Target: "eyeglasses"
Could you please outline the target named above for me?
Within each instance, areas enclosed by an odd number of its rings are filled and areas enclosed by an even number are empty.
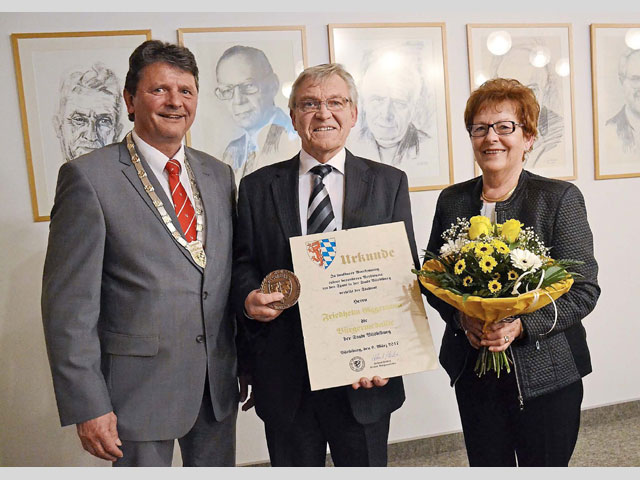
[[[221,100],[229,100],[233,98],[235,93],[235,90],[237,87],[242,95],[253,95],[259,91],[259,87],[256,83],[249,82],[242,83],[233,85],[228,85],[221,87],[216,88],[215,91],[216,96]]]
[[[295,106],[297,108],[301,111],[305,113],[313,112],[317,112],[321,110],[321,106],[324,104],[328,110],[332,112],[336,112],[344,110],[351,101],[350,99],[341,97],[334,98],[328,99],[326,101],[322,101],[310,99],[301,101],[300,103],[296,103]]]
[[[487,135],[491,127],[497,135],[509,135],[513,133],[517,127],[523,127],[525,124],[520,124],[513,121],[501,121],[490,124],[472,124],[467,126],[467,130],[471,137],[483,137]]]

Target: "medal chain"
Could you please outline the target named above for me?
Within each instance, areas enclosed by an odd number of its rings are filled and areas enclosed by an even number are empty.
[[[159,198],[149,180],[146,172],[135,149],[131,131],[126,135],[126,142],[132,163],[143,186],[146,192],[159,213],[164,224],[172,236],[183,248],[187,249],[198,265],[204,268],[206,264],[206,256],[201,241],[197,240],[192,242],[188,242],[174,225],[160,198]],[[194,178],[194,174],[185,155],[185,164],[190,183],[192,188],[195,206],[196,218],[196,232],[202,232],[204,227],[204,220],[202,203],[200,193]]]

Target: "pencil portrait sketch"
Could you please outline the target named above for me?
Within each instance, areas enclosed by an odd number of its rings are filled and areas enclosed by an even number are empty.
[[[75,68],[63,77],[60,83],[60,92],[57,111],[52,120],[53,126],[60,143],[61,151],[65,161],[70,161],[93,150],[110,144],[119,141],[123,128],[121,121],[122,112],[121,85],[115,73],[99,61],[88,67]]]
[[[347,147],[356,155],[394,166],[407,172],[410,190],[438,189],[450,184],[451,178],[448,132],[448,100],[446,96],[446,78],[444,64],[444,48],[441,26],[428,24],[388,24],[380,25],[356,24],[352,25],[330,25],[332,61],[343,64],[353,76],[358,90],[358,119],[354,133],[347,139]]]
[[[243,177],[264,166],[291,158],[300,151],[300,141],[289,116],[288,102],[291,85],[306,63],[305,56],[305,32],[302,26],[280,27],[263,27],[186,28],[178,30],[179,42],[190,49],[197,58],[200,69],[200,83],[198,119],[191,128],[187,138],[190,146],[206,151],[233,167],[238,186]]]
[[[558,77],[552,73],[550,63],[539,67],[534,66],[530,60],[531,52],[539,51],[544,52],[545,44],[539,39],[534,38],[516,43],[506,54],[492,57],[491,77],[515,78],[533,90],[540,105],[540,113],[538,121],[538,136],[531,151],[526,155],[526,168],[530,169],[546,164],[556,164],[561,162],[562,149],[565,135],[564,130],[564,120],[560,111],[562,94],[560,90]]]
[[[236,45],[227,49],[217,61],[216,70],[217,85],[215,92],[218,99],[224,104],[238,128],[242,130],[241,135],[231,140],[226,147],[223,154],[223,160],[232,166],[238,179],[263,166],[287,158],[288,152],[287,144],[296,144],[297,135],[288,114],[275,104],[275,98],[279,91],[281,84],[268,59],[264,52],[257,48],[241,45]]]
[[[615,132],[623,155],[628,155],[640,162],[640,50],[627,49],[619,58],[618,77],[624,98],[624,103],[618,112],[606,121],[605,125]]]
[[[640,25],[591,24],[592,76],[594,124],[594,138],[596,179],[602,179],[640,176]]]
[[[95,31],[40,33],[19,33],[11,35],[22,121],[22,126],[34,222],[48,221],[55,195],[58,172],[62,165],[96,149],[120,141],[132,124],[127,117],[122,92],[130,54],[138,45],[151,38],[151,30],[119,30],[115,31]]]
[[[525,155],[525,169],[555,178],[575,179],[575,165],[571,68],[568,26],[479,26],[469,25],[470,76],[473,90],[490,78],[514,78],[533,90],[540,105],[540,114],[538,120],[538,136],[531,151]]]
[[[434,138],[436,128],[432,123],[432,113],[433,105],[420,66],[419,50],[415,54],[402,52],[406,50],[411,51],[411,44],[404,44],[397,48],[363,52],[360,81],[358,88],[360,95],[360,121],[359,139],[362,144],[362,156],[401,168],[412,169],[424,158],[423,167],[437,174],[439,168],[438,159],[438,145]]]

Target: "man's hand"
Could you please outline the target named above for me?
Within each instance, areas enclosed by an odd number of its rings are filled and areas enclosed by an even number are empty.
[[[84,449],[96,457],[113,462],[122,457],[123,453],[118,447],[122,445],[117,433],[117,416],[112,412],[106,414],[96,418],[77,424],[77,432]]]
[[[363,376],[359,381],[352,384],[352,389],[356,390],[362,387],[362,388],[369,389],[375,387],[381,387],[385,386],[388,382],[389,378],[382,378],[378,376],[374,376],[371,380]]]
[[[285,296],[280,292],[276,292],[269,294],[265,294],[257,289],[249,293],[244,303],[245,312],[251,319],[262,322],[270,322],[279,316],[283,310],[274,309],[268,306],[270,303],[282,300]]]
[[[254,407],[255,401],[254,403],[253,390],[249,397],[249,386],[252,385],[252,379],[251,375],[244,374],[239,376],[240,394],[240,403],[244,402],[241,408],[242,411],[247,411]]]

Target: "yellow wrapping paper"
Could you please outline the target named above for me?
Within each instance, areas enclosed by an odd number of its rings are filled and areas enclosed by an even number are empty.
[[[508,317],[531,313],[551,303],[551,298],[555,300],[569,290],[573,283],[573,278],[569,277],[563,281],[557,282],[545,288],[524,293],[516,297],[500,298],[486,298],[475,296],[469,296],[464,302],[462,296],[438,286],[434,280],[423,276],[419,276],[420,281],[431,293],[469,316],[484,320],[485,325],[496,322]],[[431,260],[426,262],[421,269],[431,271],[444,271],[444,267],[436,260]]]

